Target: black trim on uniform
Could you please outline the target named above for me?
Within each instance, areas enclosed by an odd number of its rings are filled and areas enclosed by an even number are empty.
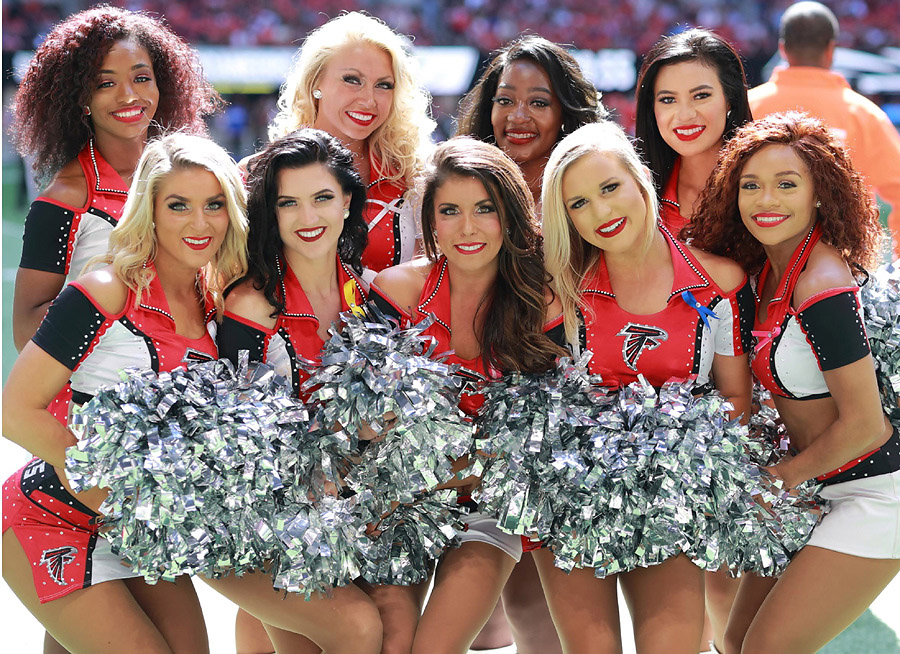
[[[282,325],[277,332],[283,340],[288,357],[291,364],[291,377],[292,387],[295,394],[299,393],[301,384],[300,379],[300,369],[298,355],[291,341],[288,331]]]
[[[38,491],[92,518],[97,518],[99,514],[84,505],[66,490],[61,483],[54,467],[42,459],[35,459],[28,463],[22,473],[20,480],[20,488],[24,496],[29,499],[32,503],[70,525],[82,529],[83,525],[78,525],[61,516],[57,511],[44,506],[34,494]]]
[[[158,354],[152,338],[139,329],[127,316],[123,316],[119,320],[124,327],[134,334],[142,339],[147,347],[147,351],[151,361],[151,369],[158,374],[160,370]]]
[[[376,308],[380,310],[387,317],[398,321],[402,321],[403,317],[394,305],[378,291],[378,289],[374,287],[370,287],[368,300],[372,302]]]
[[[816,356],[820,369],[826,371],[842,367],[865,357],[870,351],[868,341],[857,308],[856,294],[851,291],[846,291],[817,301],[798,313],[798,319],[805,335]]]
[[[226,315],[218,328],[216,341],[220,358],[228,358],[234,365],[238,365],[238,353],[243,350],[249,351],[249,361],[263,361],[265,356],[266,333],[247,324]]]
[[[67,274],[68,243],[72,226],[75,220],[74,211],[46,201],[36,200],[32,203],[25,220],[22,253],[19,266],[26,269],[32,269],[61,274]]]
[[[543,333],[555,344],[561,347],[567,348],[564,322],[561,322]]]
[[[96,308],[89,298],[78,288],[70,285],[66,287],[52,303],[32,340],[44,351],[69,369],[74,371],[87,353],[106,319],[102,312]]]
[[[744,353],[751,353],[753,346],[753,339],[752,332],[754,324],[755,312],[756,308],[753,290],[749,280],[738,290],[735,297],[739,315],[735,317],[738,321],[742,349]]]

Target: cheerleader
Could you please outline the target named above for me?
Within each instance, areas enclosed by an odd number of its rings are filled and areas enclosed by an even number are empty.
[[[535,202],[539,207],[543,171],[552,149],[561,138],[583,125],[596,121],[606,113],[600,102],[600,95],[586,77],[575,59],[562,47],[536,35],[527,35],[514,41],[499,51],[473,88],[461,101],[457,135],[470,135],[499,147],[517,163],[525,178]],[[520,654],[560,652],[560,645],[547,608],[537,573],[525,542],[526,553],[514,570],[503,592],[503,606],[498,608],[499,628],[509,619]],[[486,641],[491,634],[485,633],[475,643]],[[493,617],[485,632],[492,631]]]
[[[415,76],[415,59],[406,52],[404,40],[382,21],[358,12],[350,12],[331,20],[308,35],[302,44],[299,55],[284,84],[278,102],[278,112],[269,129],[269,139],[275,139],[305,126],[323,130],[340,139],[353,154],[355,165],[367,189],[364,217],[369,233],[368,245],[363,257],[367,280],[371,280],[378,271],[411,259],[416,250],[417,230],[412,209],[405,199],[415,176],[420,170],[430,144],[429,137],[435,126],[429,115],[429,96]]]
[[[360,279],[362,257],[368,234],[364,220],[365,190],[351,153],[337,139],[322,131],[305,128],[272,142],[250,164],[248,213],[250,221],[248,274],[228,292],[225,317],[218,335],[221,356],[237,361],[240,350],[249,350],[251,360],[267,362],[290,381],[298,397],[308,373],[299,365],[301,359],[317,360],[331,324],[340,324],[339,314],[366,302],[367,285]],[[417,610],[424,599],[424,589],[416,587],[366,587],[378,606],[385,606],[385,648],[391,648],[402,633],[411,642],[418,614],[415,610],[400,614],[390,611],[395,593]],[[277,652],[283,650],[319,652],[327,644],[319,634],[309,634],[312,641],[266,624],[265,629]],[[238,619],[243,631],[241,648],[266,647],[265,636],[249,618]],[[338,615],[319,625],[319,632],[329,632],[332,639],[342,637]],[[373,603],[359,587],[349,586],[338,591],[355,602]]]
[[[206,134],[203,117],[214,111],[222,101],[205,79],[195,53],[158,19],[115,7],[102,6],[77,13],[55,27],[38,48],[13,99],[13,120],[9,131],[21,156],[32,157],[37,183],[48,185],[32,205],[26,220],[22,257],[15,284],[13,330],[16,347],[21,350],[36,331],[48,307],[67,281],[80,276],[87,261],[106,252],[109,235],[121,214],[135,167],[148,139],[171,129]]]
[[[424,332],[438,341],[436,352],[454,351],[448,361],[460,364],[472,383],[473,393],[465,396],[460,408],[473,415],[484,400],[477,392],[478,385],[505,370],[537,372],[551,368],[560,349],[542,332],[558,324],[559,305],[546,286],[547,277],[541,261],[532,200],[518,166],[496,148],[468,138],[455,138],[437,147],[432,169],[423,182],[423,241],[427,257],[380,272],[370,291],[375,304],[390,315],[417,322],[430,313],[438,320]],[[501,533],[493,519],[472,509],[460,548],[446,552],[436,570],[433,590],[415,634],[413,653],[465,653],[490,616],[511,571],[522,555],[521,538]],[[467,502],[475,477],[460,481],[461,502]],[[547,316],[557,316],[557,321],[547,324]]]
[[[750,377],[746,353],[752,297],[744,272],[734,262],[685,246],[658,224],[657,205],[651,177],[622,130],[610,121],[583,127],[561,141],[548,161],[543,184],[543,224],[546,263],[563,306],[566,340],[576,349],[593,351],[589,369],[612,386],[634,382],[639,374],[657,388],[669,379],[695,376],[700,386],[711,382],[734,406],[734,415],[747,414],[750,401]],[[638,651],[696,654],[703,625],[703,572],[682,553],[652,566],[619,574],[632,617]],[[534,556],[565,653],[618,652],[621,648],[615,576],[598,579],[591,568],[580,568],[568,574],[554,567],[554,558],[549,549],[538,550]]]
[[[198,600],[188,577],[149,586],[115,556],[97,530],[97,509],[107,493],[101,488],[73,495],[64,472],[65,448],[76,443],[73,434],[47,411],[47,404],[70,381],[75,404],[83,403],[102,386],[117,383],[120,369],[133,365],[165,372],[192,360],[215,359],[217,350],[208,330],[221,303],[221,285],[244,271],[246,229],[239,176],[226,153],[205,139],[183,135],[163,139],[147,149],[122,219],[110,238],[109,266],[77,278],[51,306],[33,339],[23,348],[4,388],[3,434],[37,457],[7,480],[4,486],[3,575],[10,587],[53,637],[71,652],[208,652],[207,636]]]
[[[600,101],[600,95],[586,77],[575,59],[562,47],[536,35],[527,35],[514,41],[499,51],[475,85],[460,102],[457,135],[469,135],[498,146],[518,164],[536,203],[540,203],[541,176],[551,151],[559,140],[579,127],[605,117],[605,111]]]
[[[688,232],[696,244],[735,259],[748,270],[758,271],[753,374],[771,392],[796,453],[770,469],[789,488],[814,477],[825,485],[821,494],[833,506],[779,579],[748,576],[742,581],[726,631],[726,652],[816,652],[856,619],[900,570],[900,437],[884,415],[870,349],[861,319],[856,276],[865,276],[863,267],[877,263],[882,236],[877,211],[862,180],[835,136],[820,122],[797,112],[770,116],[741,128],[726,146]]]
[[[640,153],[648,163],[660,196],[660,219],[674,235],[694,216],[698,197],[711,174],[719,151],[736,129],[752,119],[747,96],[747,82],[739,55],[729,43],[714,33],[703,29],[690,29],[675,35],[664,37],[646,55],[637,80],[635,133]]]

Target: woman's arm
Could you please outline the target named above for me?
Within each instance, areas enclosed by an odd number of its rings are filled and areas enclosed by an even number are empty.
[[[774,466],[774,470],[790,486],[834,470],[852,460],[872,451],[882,444],[890,434],[890,427],[883,413],[871,354],[840,368],[823,372],[826,384],[837,407],[838,418],[805,449],[792,458],[785,460]]]
[[[37,330],[51,302],[59,293],[64,285],[72,247],[71,230],[76,223],[75,216],[86,208],[87,194],[87,185],[78,162],[74,161],[63,168],[41,197],[32,204],[25,222],[22,259],[16,276],[13,305],[13,338],[16,349],[20,352]]]
[[[74,435],[47,411],[47,406],[65,386],[71,375],[71,370],[48,354],[34,343],[29,341],[17,358],[2,392],[3,405],[2,430],[5,437],[58,468],[64,465],[66,448],[77,443]]]
[[[740,418],[742,424],[748,424],[751,412],[752,379],[749,366],[748,355],[744,354],[733,356],[714,354],[712,366],[712,374],[716,387],[734,406],[734,410],[729,413],[731,418]]]

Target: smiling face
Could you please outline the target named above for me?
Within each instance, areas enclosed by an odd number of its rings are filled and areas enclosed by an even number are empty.
[[[225,197],[220,183],[213,173],[203,167],[192,166],[175,169],[159,181],[154,202],[154,225],[157,247],[155,262],[157,268],[175,269],[184,268],[195,271],[209,263],[222,245],[228,230],[229,220]]]
[[[584,240],[602,250],[610,252],[626,252],[642,246],[648,229],[647,204],[638,184],[617,156],[607,152],[593,152],[582,157],[569,166],[562,179],[563,201],[572,224]]]
[[[529,59],[519,59],[507,65],[500,76],[491,111],[491,121],[497,145],[520,165],[541,158],[546,159],[558,140],[563,121],[562,106],[553,91],[549,77],[542,67]]]
[[[390,54],[374,45],[364,42],[356,42],[347,44],[336,50],[325,66],[315,86],[321,93],[321,98],[317,100],[317,113],[314,126],[327,132],[347,143],[366,139],[387,120],[392,108],[395,82]]]
[[[681,156],[688,157],[712,150],[716,152],[721,148],[729,106],[716,69],[697,61],[687,61],[662,67],[659,71],[654,84],[654,114],[659,131],[664,141]]]
[[[336,257],[338,241],[344,227],[344,214],[350,203],[350,196],[344,194],[338,181],[327,167],[318,162],[303,167],[282,169],[277,175],[278,196],[275,201],[275,211],[285,254],[289,259],[296,256],[309,260],[332,260]]]
[[[434,192],[434,228],[437,245],[447,258],[450,264],[465,270],[489,269],[496,271],[498,264],[497,258],[503,243],[503,228],[498,209],[480,180],[474,177],[449,176]]]
[[[791,247],[804,238],[816,219],[815,196],[815,186],[807,166],[791,147],[784,145],[769,145],[762,148],[748,159],[739,178],[738,205],[743,224],[758,241],[765,246],[773,246],[784,243]]]
[[[101,141],[109,137],[125,139],[143,138],[158,107],[159,95],[151,59],[146,50],[133,40],[123,40],[115,43],[103,60],[99,70],[95,87],[88,104],[95,135]]]

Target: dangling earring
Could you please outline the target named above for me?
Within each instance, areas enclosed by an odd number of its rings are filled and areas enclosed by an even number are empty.
[[[83,108],[83,112],[85,116],[90,116],[91,114],[91,110],[89,106],[85,105]]]
[[[320,89],[317,89],[313,90],[312,95],[314,98],[318,100],[322,98],[322,93]]]
[[[343,214],[343,218],[345,221],[349,218],[350,214],[350,211],[348,207],[347,209],[345,209]]]

